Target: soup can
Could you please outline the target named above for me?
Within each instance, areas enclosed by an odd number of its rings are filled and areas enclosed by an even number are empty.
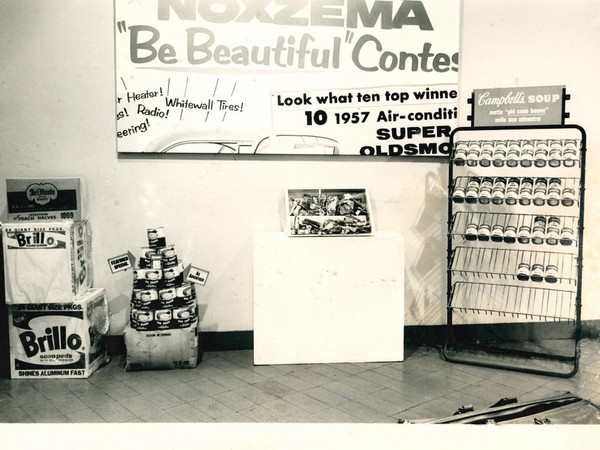
[[[578,145],[576,140],[565,140],[564,144],[563,157],[563,165],[566,167],[573,167],[577,159],[577,151]]]
[[[544,277],[544,268],[543,264],[535,263],[537,264],[533,264],[531,272],[530,277],[532,281],[539,282],[543,281]]]
[[[180,307],[187,306],[191,305],[196,303],[196,295],[195,288],[193,283],[187,282],[183,282],[181,285],[176,287],[176,306]]]
[[[480,224],[478,228],[478,239],[481,241],[486,241],[490,239],[491,232],[491,228],[489,224]]]
[[[496,224],[492,227],[491,236],[491,240],[495,242],[499,242],[503,241],[504,235],[504,226],[500,224]]]
[[[517,239],[519,243],[523,244],[527,244],[530,242],[531,236],[531,227],[528,225],[521,225],[518,232]]]
[[[562,191],[562,195],[561,202],[563,206],[568,206],[566,207],[572,206],[575,202],[575,190],[571,188],[564,188]]]
[[[171,245],[160,249],[159,251],[160,259],[161,257],[163,267],[166,268],[176,266],[178,262],[177,255],[175,248],[176,247]]]
[[[569,227],[563,227],[561,230],[560,239],[560,243],[565,246],[572,245],[574,238],[574,232],[573,228]]]
[[[161,308],[165,308],[174,307],[176,300],[176,288],[164,288],[158,291],[159,299],[159,304]]]
[[[532,142],[527,140],[521,143],[520,164],[523,167],[531,167],[533,163],[534,155],[534,147]]]
[[[563,152],[563,145],[561,140],[551,140],[549,145],[548,164],[552,167],[558,167],[561,165]]]
[[[160,248],[166,246],[166,241],[165,232],[163,227],[156,228],[147,228],[147,234],[148,244],[150,248],[155,248],[153,249]]]
[[[503,167],[506,159],[506,148],[505,144],[504,147],[499,147],[497,143],[492,156],[492,164],[496,167]]]
[[[463,203],[465,200],[465,191],[464,187],[458,186],[454,188],[454,189],[452,197],[454,203]]]
[[[517,231],[516,226],[512,225],[507,225],[504,229],[504,234],[503,236],[504,242],[513,244],[512,243],[516,242],[517,235]]]
[[[555,265],[548,265],[546,266],[545,277],[545,281],[549,283],[556,283],[558,280],[558,267]]]
[[[468,147],[467,143],[463,141],[460,141],[456,143],[455,149],[454,160],[455,164],[459,166],[463,166],[465,164],[466,160]]]
[[[183,282],[183,266],[180,261],[177,265],[163,269],[163,287],[166,288],[175,287]]]
[[[184,328],[188,327],[195,322],[198,316],[197,311],[197,307],[194,303],[193,305],[186,306],[178,308],[174,308],[172,311],[172,328]]]
[[[162,270],[158,269],[143,268],[133,269],[134,288],[141,289],[154,289],[158,288],[163,275],[162,274]]]
[[[158,293],[156,289],[134,289],[131,302],[133,307],[141,310],[156,309],[158,302]]]
[[[149,331],[156,330],[156,322],[154,316],[154,310],[142,310],[135,308],[131,308],[130,317],[131,327],[139,331]]]
[[[155,311],[155,317],[156,327],[158,330],[162,330],[171,328],[172,324],[171,325],[172,319],[172,309],[161,309]]]
[[[521,281],[525,281],[529,280],[530,274],[530,266],[528,263],[522,262],[518,264],[517,275],[517,279]]]
[[[545,167],[548,158],[549,150],[547,140],[538,140],[535,145],[534,156],[534,163],[536,167]]]

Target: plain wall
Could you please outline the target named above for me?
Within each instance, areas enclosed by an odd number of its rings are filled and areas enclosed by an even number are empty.
[[[176,245],[183,261],[211,272],[206,286],[198,288],[203,331],[251,330],[253,326],[252,238],[255,231],[282,231],[283,190],[290,186],[364,186],[370,191],[376,229],[400,232],[406,239],[405,325],[433,325],[445,323],[446,285],[446,209],[447,165],[442,161],[333,159],[201,156],[161,157],[118,156],[115,139],[114,22],[112,0],[96,1],[63,0],[50,2],[5,0],[0,3],[0,25],[3,31],[0,46],[0,139],[3,153],[0,168],[0,208],[6,212],[4,178],[72,176],[84,178],[87,184],[87,206],[93,229],[95,286],[106,288],[111,313],[111,334],[120,334],[126,324],[132,284],[132,272],[111,273],[106,259],[146,246],[146,227],[164,226],[169,243]],[[594,2],[552,2],[556,8],[538,8],[539,2],[466,2],[461,62],[461,108],[470,89],[481,87],[556,84],[567,84],[572,100],[567,104],[573,120],[588,129],[589,155],[588,173],[593,174],[600,164],[593,150],[599,143],[594,106],[599,104],[594,67],[600,35],[598,16]],[[587,189],[584,291],[584,319],[600,319],[600,307],[593,305],[592,294],[597,289],[598,235],[596,229],[599,182],[590,175]],[[356,264],[370,264],[355,254]]]

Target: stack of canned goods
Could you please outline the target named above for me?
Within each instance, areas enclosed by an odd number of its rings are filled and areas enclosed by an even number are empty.
[[[523,228],[526,229],[527,235],[527,239],[523,234],[523,239],[522,243],[528,243],[530,238],[532,243],[537,244],[545,243],[549,245],[556,245],[560,243],[561,245],[566,246],[572,245],[574,241],[574,232],[573,227],[567,224],[563,224],[561,218],[557,216],[535,216],[532,227],[524,225]],[[530,235],[529,232],[532,229],[533,231]]]
[[[453,189],[452,198],[454,203],[467,203],[472,204],[476,203],[487,204],[492,203],[496,205],[506,204],[511,206],[519,204],[525,206],[533,205],[538,206],[556,206],[560,205],[568,207],[573,206],[576,200],[576,194],[573,179],[568,179],[540,177],[535,178],[529,177],[489,177],[471,176],[469,177],[460,177]],[[563,187],[563,181],[568,185]]]
[[[529,167],[533,166],[540,167],[557,167],[561,166],[570,167],[574,166],[579,156],[580,140],[572,139],[529,139],[527,140],[473,140],[456,142],[453,159],[456,165],[480,166],[487,167],[491,165],[498,167],[506,166],[511,167]]]
[[[532,216],[530,220],[524,216],[520,219],[515,215],[492,215],[487,219],[481,220],[476,216],[465,222],[464,235],[465,240],[474,240],[513,243],[559,245],[568,246],[574,244],[574,218],[562,218],[558,216],[546,216],[542,215]]]
[[[527,281],[540,282],[544,281],[548,283],[555,283],[559,280],[558,266],[554,264],[545,264],[537,262],[531,264],[528,262],[521,262],[518,264],[516,276],[519,281]]]
[[[182,262],[178,258],[174,245],[166,245],[163,229],[148,229],[148,247],[142,248],[142,253],[137,266],[134,270],[133,290],[130,305],[130,322],[133,329],[140,331],[147,331],[184,328],[197,324],[197,301],[194,284],[184,281],[184,271]]]

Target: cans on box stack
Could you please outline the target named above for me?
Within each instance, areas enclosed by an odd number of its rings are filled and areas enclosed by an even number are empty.
[[[130,307],[130,320],[131,328],[138,331],[151,331],[187,328],[193,326],[197,326],[197,302],[194,284],[184,281],[184,271],[182,261],[178,258],[175,246],[167,245],[163,228],[154,228],[147,231],[148,239],[148,247],[143,247],[139,262],[133,273],[133,289]]]

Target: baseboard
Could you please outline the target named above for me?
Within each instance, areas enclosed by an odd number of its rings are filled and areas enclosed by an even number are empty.
[[[253,349],[253,331],[227,331],[225,332],[201,332],[199,336],[199,349],[201,352],[220,351],[247,350]],[[120,335],[109,336],[108,343],[108,353],[111,355],[121,355],[126,353],[126,349],[123,336]]]
[[[201,352],[245,350],[250,350],[254,348],[253,330],[245,331],[207,332],[200,332],[199,348]],[[443,343],[445,326],[417,326],[405,327],[405,340],[407,344],[417,344],[428,343],[434,345],[439,345]],[[110,355],[118,355],[125,354],[126,350],[122,334],[114,336],[110,336],[108,342],[108,351]]]
[[[204,352],[219,351],[249,350],[253,349],[253,330],[245,331],[205,332],[200,332],[200,351]],[[446,329],[445,325],[424,326],[419,325],[415,326],[405,326],[405,345],[421,345],[425,344],[435,346],[443,345],[445,339]],[[600,339],[600,320],[582,322],[582,338]],[[114,355],[126,354],[126,350],[123,335],[109,336],[108,347],[109,354]],[[536,331],[543,335],[553,328],[553,323],[541,323],[535,325]],[[528,333],[532,330],[528,328]]]

